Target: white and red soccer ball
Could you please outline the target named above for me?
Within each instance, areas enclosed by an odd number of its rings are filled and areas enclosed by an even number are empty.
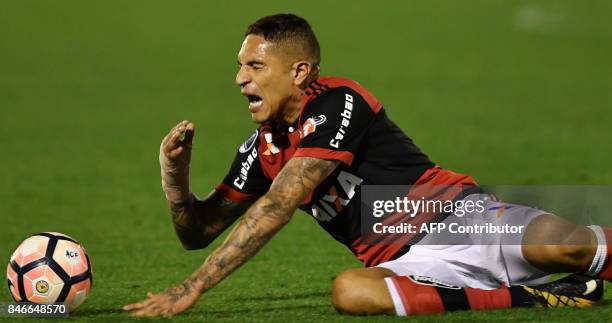
[[[74,239],[64,234],[53,232],[47,232],[34,235],[26,239],[20,244],[11,257],[7,269],[7,274],[9,289],[14,300],[18,302],[32,302],[41,304],[62,303],[67,304],[70,310],[74,310],[85,301],[90,292],[92,284],[92,273],[90,260],[83,247]]]

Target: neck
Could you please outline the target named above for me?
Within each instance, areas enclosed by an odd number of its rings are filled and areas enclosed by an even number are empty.
[[[292,124],[299,116],[301,111],[302,105],[302,100],[304,95],[304,91],[300,90],[296,95],[291,96],[291,98],[287,101],[285,105],[285,109],[283,109],[283,113],[279,119],[286,124]]]

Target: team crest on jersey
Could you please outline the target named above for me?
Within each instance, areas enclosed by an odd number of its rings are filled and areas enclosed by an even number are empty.
[[[422,285],[438,287],[450,289],[454,289],[458,290],[462,288],[461,287],[447,283],[435,278],[425,276],[413,275],[408,275],[409,278],[415,283]]]
[[[304,123],[302,127],[301,138],[303,138],[314,132],[315,132],[317,126],[318,126],[322,124],[326,121],[326,116],[324,115],[319,115],[319,116],[312,118],[307,119]]]
[[[239,152],[241,153],[245,153],[251,150],[259,134],[258,130],[256,129],[254,133],[239,147]]]

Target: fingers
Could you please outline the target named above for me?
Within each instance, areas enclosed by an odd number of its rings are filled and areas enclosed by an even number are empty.
[[[180,124],[174,127],[167,136],[166,143],[166,147],[167,152],[177,148],[179,145],[181,136],[184,131],[184,125],[185,124],[181,123]]]
[[[182,126],[184,126],[190,122],[188,120],[184,120],[180,122],[173,127],[170,132],[171,132]]]
[[[149,298],[148,299],[135,303],[129,304],[124,306],[123,309],[123,310],[127,311],[131,311],[141,309],[145,307],[151,303],[153,299]]]
[[[165,136],[164,141],[167,141],[172,134],[180,127],[186,125],[184,124],[190,123],[186,120],[183,120],[170,129],[167,135]]]
[[[128,311],[131,316],[136,317],[154,317],[161,316],[169,318],[184,311],[193,305],[198,298],[198,295],[191,294],[187,295],[177,294],[179,287],[173,287],[175,288],[170,288],[163,292],[155,294],[149,292],[145,300],[124,306],[123,310]],[[177,296],[181,298],[176,299]]]
[[[186,146],[186,147],[190,148],[192,147],[192,143],[195,132],[195,125],[192,123],[188,122],[185,126],[183,134],[184,134],[182,139]]]
[[[164,138],[162,146],[165,154],[172,158],[178,156],[184,150],[180,147],[185,147],[191,150],[194,135],[195,131],[195,125],[187,120],[184,120],[171,129],[167,136]]]
[[[124,310],[129,311],[142,308],[150,304],[154,301],[154,296],[156,295],[150,292],[147,292],[147,298],[139,302],[134,303],[126,305],[123,308]]]
[[[136,317],[155,317],[161,314],[160,309],[157,307],[146,307],[148,308],[141,309],[130,313],[131,316]]]
[[[133,309],[129,314],[134,317],[153,317],[162,316],[168,318],[172,317],[174,314],[171,308],[164,308],[164,304],[160,304],[159,302],[155,301],[149,303],[145,306],[137,309]]]
[[[147,295],[147,299],[142,301],[124,306],[122,310],[129,311],[131,316],[136,317],[152,317],[165,314],[165,312],[159,307],[158,300],[155,294],[148,292]]]

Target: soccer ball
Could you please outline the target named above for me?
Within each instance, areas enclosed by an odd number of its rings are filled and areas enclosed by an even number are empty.
[[[8,286],[13,299],[18,302],[30,302],[42,304],[65,303],[71,311],[75,309],[84,302],[90,291],[92,284],[92,272],[89,258],[84,249],[76,240],[64,234],[53,232],[44,232],[32,236],[23,241],[11,256],[7,269]]]

